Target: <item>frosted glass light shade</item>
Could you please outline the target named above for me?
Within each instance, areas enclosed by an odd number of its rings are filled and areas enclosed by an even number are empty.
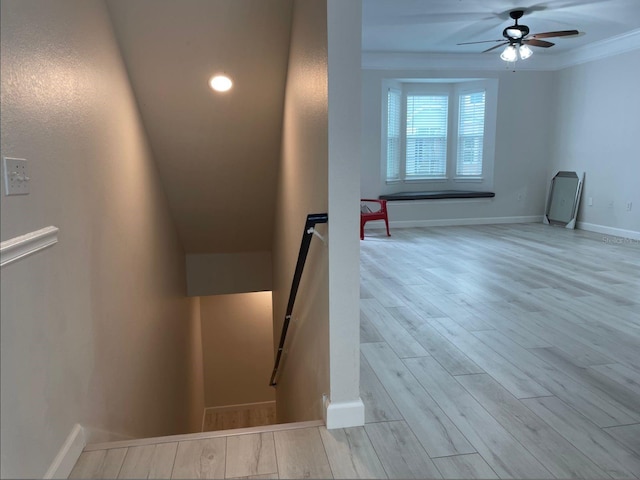
[[[533,51],[526,44],[522,44],[519,48],[519,55],[522,60],[524,60],[530,57],[533,53]]]
[[[500,56],[501,59],[507,62],[514,62],[518,60],[518,53],[515,46],[513,45],[508,45],[504,50]]]

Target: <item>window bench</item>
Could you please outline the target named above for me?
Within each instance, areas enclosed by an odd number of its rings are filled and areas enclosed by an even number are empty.
[[[459,190],[445,190],[443,191],[424,191],[402,192],[384,195],[380,195],[379,199],[390,201],[426,200],[439,199],[457,199],[480,198],[491,198],[495,197],[495,192],[483,192]]]

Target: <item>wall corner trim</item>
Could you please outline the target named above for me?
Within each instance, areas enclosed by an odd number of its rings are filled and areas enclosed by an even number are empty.
[[[352,427],[364,425],[365,419],[365,408],[362,401],[359,397],[357,400],[346,402],[328,402],[325,413],[326,417],[326,425],[327,429],[331,429]]]
[[[59,229],[53,225],[45,228],[32,232],[4,241],[0,243],[0,265],[1,267],[56,244],[58,241],[58,236]]]
[[[45,474],[43,479],[67,479],[87,443],[84,428],[79,424],[75,424],[64,443]]]

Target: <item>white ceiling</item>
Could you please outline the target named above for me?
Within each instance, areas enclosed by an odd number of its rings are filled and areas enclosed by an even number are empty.
[[[291,0],[108,0],[109,9],[150,144],[159,169],[183,245],[187,253],[226,253],[271,250],[273,221],[282,127],[282,117],[290,35]],[[220,71],[226,72],[235,82],[234,88],[226,94],[216,94],[207,86],[210,76]]]
[[[531,33],[575,29],[581,32],[580,36],[550,39],[556,45],[547,49],[535,48],[536,54],[553,55],[622,35],[640,28],[640,0],[413,0],[363,0],[363,52],[406,52],[436,54],[462,54],[479,53],[490,47],[490,43],[484,44],[457,46],[456,43],[501,39],[503,29],[513,23],[508,13],[515,9],[525,9],[525,16],[518,22],[530,27]]]

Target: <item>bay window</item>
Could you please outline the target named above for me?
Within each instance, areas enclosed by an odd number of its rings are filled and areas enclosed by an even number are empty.
[[[386,183],[424,183],[427,189],[455,189],[458,182],[474,182],[490,188],[492,182],[497,94],[497,80],[486,79],[481,81],[437,82],[422,83],[415,81],[394,81],[394,86],[386,86],[383,119],[383,156]]]

